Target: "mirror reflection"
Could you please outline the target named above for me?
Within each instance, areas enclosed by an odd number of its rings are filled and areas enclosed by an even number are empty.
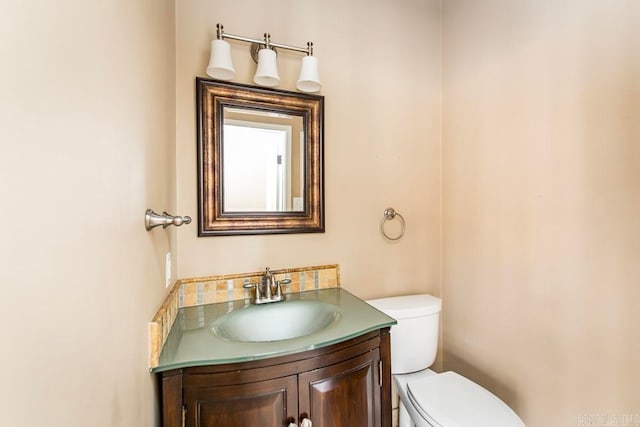
[[[223,174],[223,212],[300,212],[304,210],[304,143],[303,116],[245,108],[224,107],[223,112],[222,154]]]

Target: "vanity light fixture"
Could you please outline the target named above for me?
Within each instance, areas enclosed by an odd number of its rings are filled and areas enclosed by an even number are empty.
[[[232,80],[235,76],[235,70],[232,62],[230,44],[224,39],[228,39],[251,43],[251,56],[258,65],[253,81],[259,86],[276,87],[280,82],[276,60],[277,48],[305,53],[306,55],[302,58],[300,74],[296,86],[299,91],[312,93],[317,92],[322,88],[319,78],[317,58],[313,54],[313,42],[308,42],[306,48],[292,46],[272,42],[270,34],[265,32],[263,40],[256,39],[225,33],[222,25],[217,23],[217,38],[212,41],[210,59],[206,72],[210,77],[220,80]]]

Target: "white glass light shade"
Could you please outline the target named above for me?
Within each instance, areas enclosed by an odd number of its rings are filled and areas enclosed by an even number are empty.
[[[318,64],[317,58],[313,56],[306,56],[302,58],[300,74],[296,85],[298,89],[303,92],[318,92],[321,88],[321,84],[319,79]]]
[[[261,86],[272,87],[277,86],[280,82],[280,78],[278,73],[276,57],[276,53],[274,50],[264,48],[259,50],[258,55],[258,64],[254,80],[255,83]]]
[[[235,71],[231,57],[231,52],[229,43],[224,40],[218,39],[214,39],[211,43],[211,48],[210,61],[206,71],[208,75],[216,79],[223,80],[232,80],[235,76]]]

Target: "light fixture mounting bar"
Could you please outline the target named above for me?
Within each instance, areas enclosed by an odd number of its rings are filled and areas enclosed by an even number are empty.
[[[313,42],[308,42],[306,48],[299,47],[283,44],[272,42],[268,33],[265,33],[265,39],[255,39],[238,35],[230,34],[224,32],[223,27],[219,22],[217,25],[217,38],[223,40],[227,38],[234,40],[268,46],[294,51],[305,53],[308,55],[313,55]]]

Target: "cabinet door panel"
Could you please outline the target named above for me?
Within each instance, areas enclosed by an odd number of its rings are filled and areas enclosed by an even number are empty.
[[[288,425],[287,421],[290,417],[295,418],[298,412],[297,397],[297,376],[291,376],[282,378],[247,384],[206,388],[185,388],[184,397],[184,402],[187,409],[186,427],[212,427],[216,426],[235,427],[260,426],[269,427],[280,427]]]
[[[378,416],[380,409],[380,391],[378,383],[378,371],[379,351],[375,350],[346,361],[320,369],[300,374],[299,379],[299,408],[301,416],[308,416],[313,423],[313,427],[334,427],[338,426],[361,427],[380,427],[380,421]]]

